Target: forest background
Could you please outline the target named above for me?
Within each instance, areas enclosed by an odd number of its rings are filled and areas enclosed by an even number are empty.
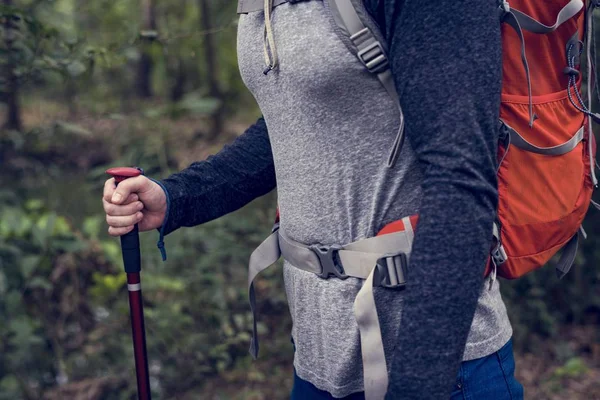
[[[125,281],[118,240],[108,236],[100,199],[108,166],[141,165],[148,175],[159,179],[217,152],[253,122],[260,113],[253,98],[241,82],[236,59],[237,2],[217,0],[0,0],[0,245],[0,400],[135,399],[135,381]],[[246,263],[251,250],[270,232],[277,194],[272,193],[227,216],[192,229],[181,229],[167,237],[168,262],[163,263],[156,247],[156,232],[142,234],[143,272],[148,351],[153,392],[155,399],[285,399],[292,385],[292,347],[289,339],[290,321],[280,270],[276,268],[259,281],[262,315],[261,334],[271,339],[256,363],[248,355],[250,315],[246,297]],[[560,282],[550,267],[517,281],[501,283],[515,333],[517,373],[530,399],[600,399],[600,213],[591,211],[585,224],[589,237],[582,245],[573,270]]]

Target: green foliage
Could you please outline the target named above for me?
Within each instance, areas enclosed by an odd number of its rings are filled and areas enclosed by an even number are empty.
[[[144,115],[149,118],[159,118],[167,116],[175,119],[187,115],[191,115],[210,116],[220,107],[221,103],[218,99],[203,96],[197,93],[190,93],[177,103],[164,105],[159,107],[150,108],[144,111]]]
[[[552,376],[553,379],[559,379],[567,377],[570,378],[576,378],[581,376],[585,374],[589,369],[586,364],[584,360],[578,357],[570,358],[562,367],[557,368],[554,372]]]
[[[85,46],[75,38],[68,38],[60,29],[64,19],[51,10],[45,2],[37,2],[26,4],[16,1],[14,6],[0,5],[0,20],[12,22],[2,24],[0,47],[0,53],[7,56],[0,58],[3,73],[17,77],[21,84],[31,81],[38,81],[43,78],[44,74],[51,72],[57,73],[65,79],[76,78],[84,74],[87,70],[86,64],[91,65],[96,51],[93,47]],[[9,79],[6,74],[0,82],[0,93]],[[7,70],[7,65],[13,66]]]

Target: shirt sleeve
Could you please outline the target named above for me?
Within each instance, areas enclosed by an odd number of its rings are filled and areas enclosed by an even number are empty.
[[[227,145],[215,155],[209,156],[206,160],[193,163],[187,168],[160,181],[169,198],[168,217],[160,231],[165,235],[181,227],[191,227],[207,222],[239,209],[253,200],[273,190],[276,186],[275,173],[271,147],[265,120],[261,117],[231,144]]]
[[[492,229],[497,203],[496,155],[498,135],[497,130],[501,85],[501,48],[500,25],[495,0],[435,1],[407,0],[379,0],[374,7],[385,22],[385,34],[389,48],[391,69],[405,116],[407,145],[412,146],[424,173],[422,202],[409,268],[409,275],[397,343],[391,364],[391,376],[387,399],[440,399],[449,398],[461,360],[483,282],[483,274],[492,239]]]

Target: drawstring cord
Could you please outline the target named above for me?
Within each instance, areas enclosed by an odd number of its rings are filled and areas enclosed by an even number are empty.
[[[267,66],[263,73],[266,75],[272,70],[278,67],[278,57],[275,45],[275,42],[272,28],[271,15],[273,8],[273,0],[264,0],[265,27],[264,36],[264,52],[265,62]]]
[[[580,73],[576,68],[576,61],[583,51],[583,41],[578,41],[580,51],[575,55],[571,54],[574,47],[573,43],[570,44],[567,52],[568,67],[563,72],[569,76],[568,85],[568,97],[572,105],[579,111],[593,118],[593,113],[588,109],[583,100],[580,92],[577,86],[576,81]],[[574,101],[572,93],[574,92],[579,104]]]

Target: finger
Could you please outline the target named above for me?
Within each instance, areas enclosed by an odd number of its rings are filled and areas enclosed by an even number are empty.
[[[103,193],[103,199],[109,202],[110,202],[116,188],[114,180],[114,178],[109,178],[105,183]]]
[[[124,235],[130,232],[134,229],[134,228],[133,224],[132,226],[116,228],[114,227],[109,227],[108,231],[109,235],[117,237],[120,236]]]
[[[130,178],[123,181],[118,185],[111,198],[110,202],[114,204],[123,204],[132,192],[133,193],[143,192],[151,189],[151,181],[147,178],[143,176],[137,176],[139,177]]]
[[[134,201],[125,205],[115,205],[104,200],[103,199],[104,210],[107,215],[114,216],[129,216],[133,215],[137,212],[142,210],[144,207],[143,203],[139,201]]]
[[[130,194],[126,201],[121,204],[123,205],[127,205],[135,202],[139,200],[139,196],[137,193],[134,193]]]
[[[142,220],[143,216],[142,212],[138,212],[133,215],[123,216],[115,216],[107,215],[106,220],[109,226],[118,228],[121,227],[127,227],[131,225],[134,225]]]

